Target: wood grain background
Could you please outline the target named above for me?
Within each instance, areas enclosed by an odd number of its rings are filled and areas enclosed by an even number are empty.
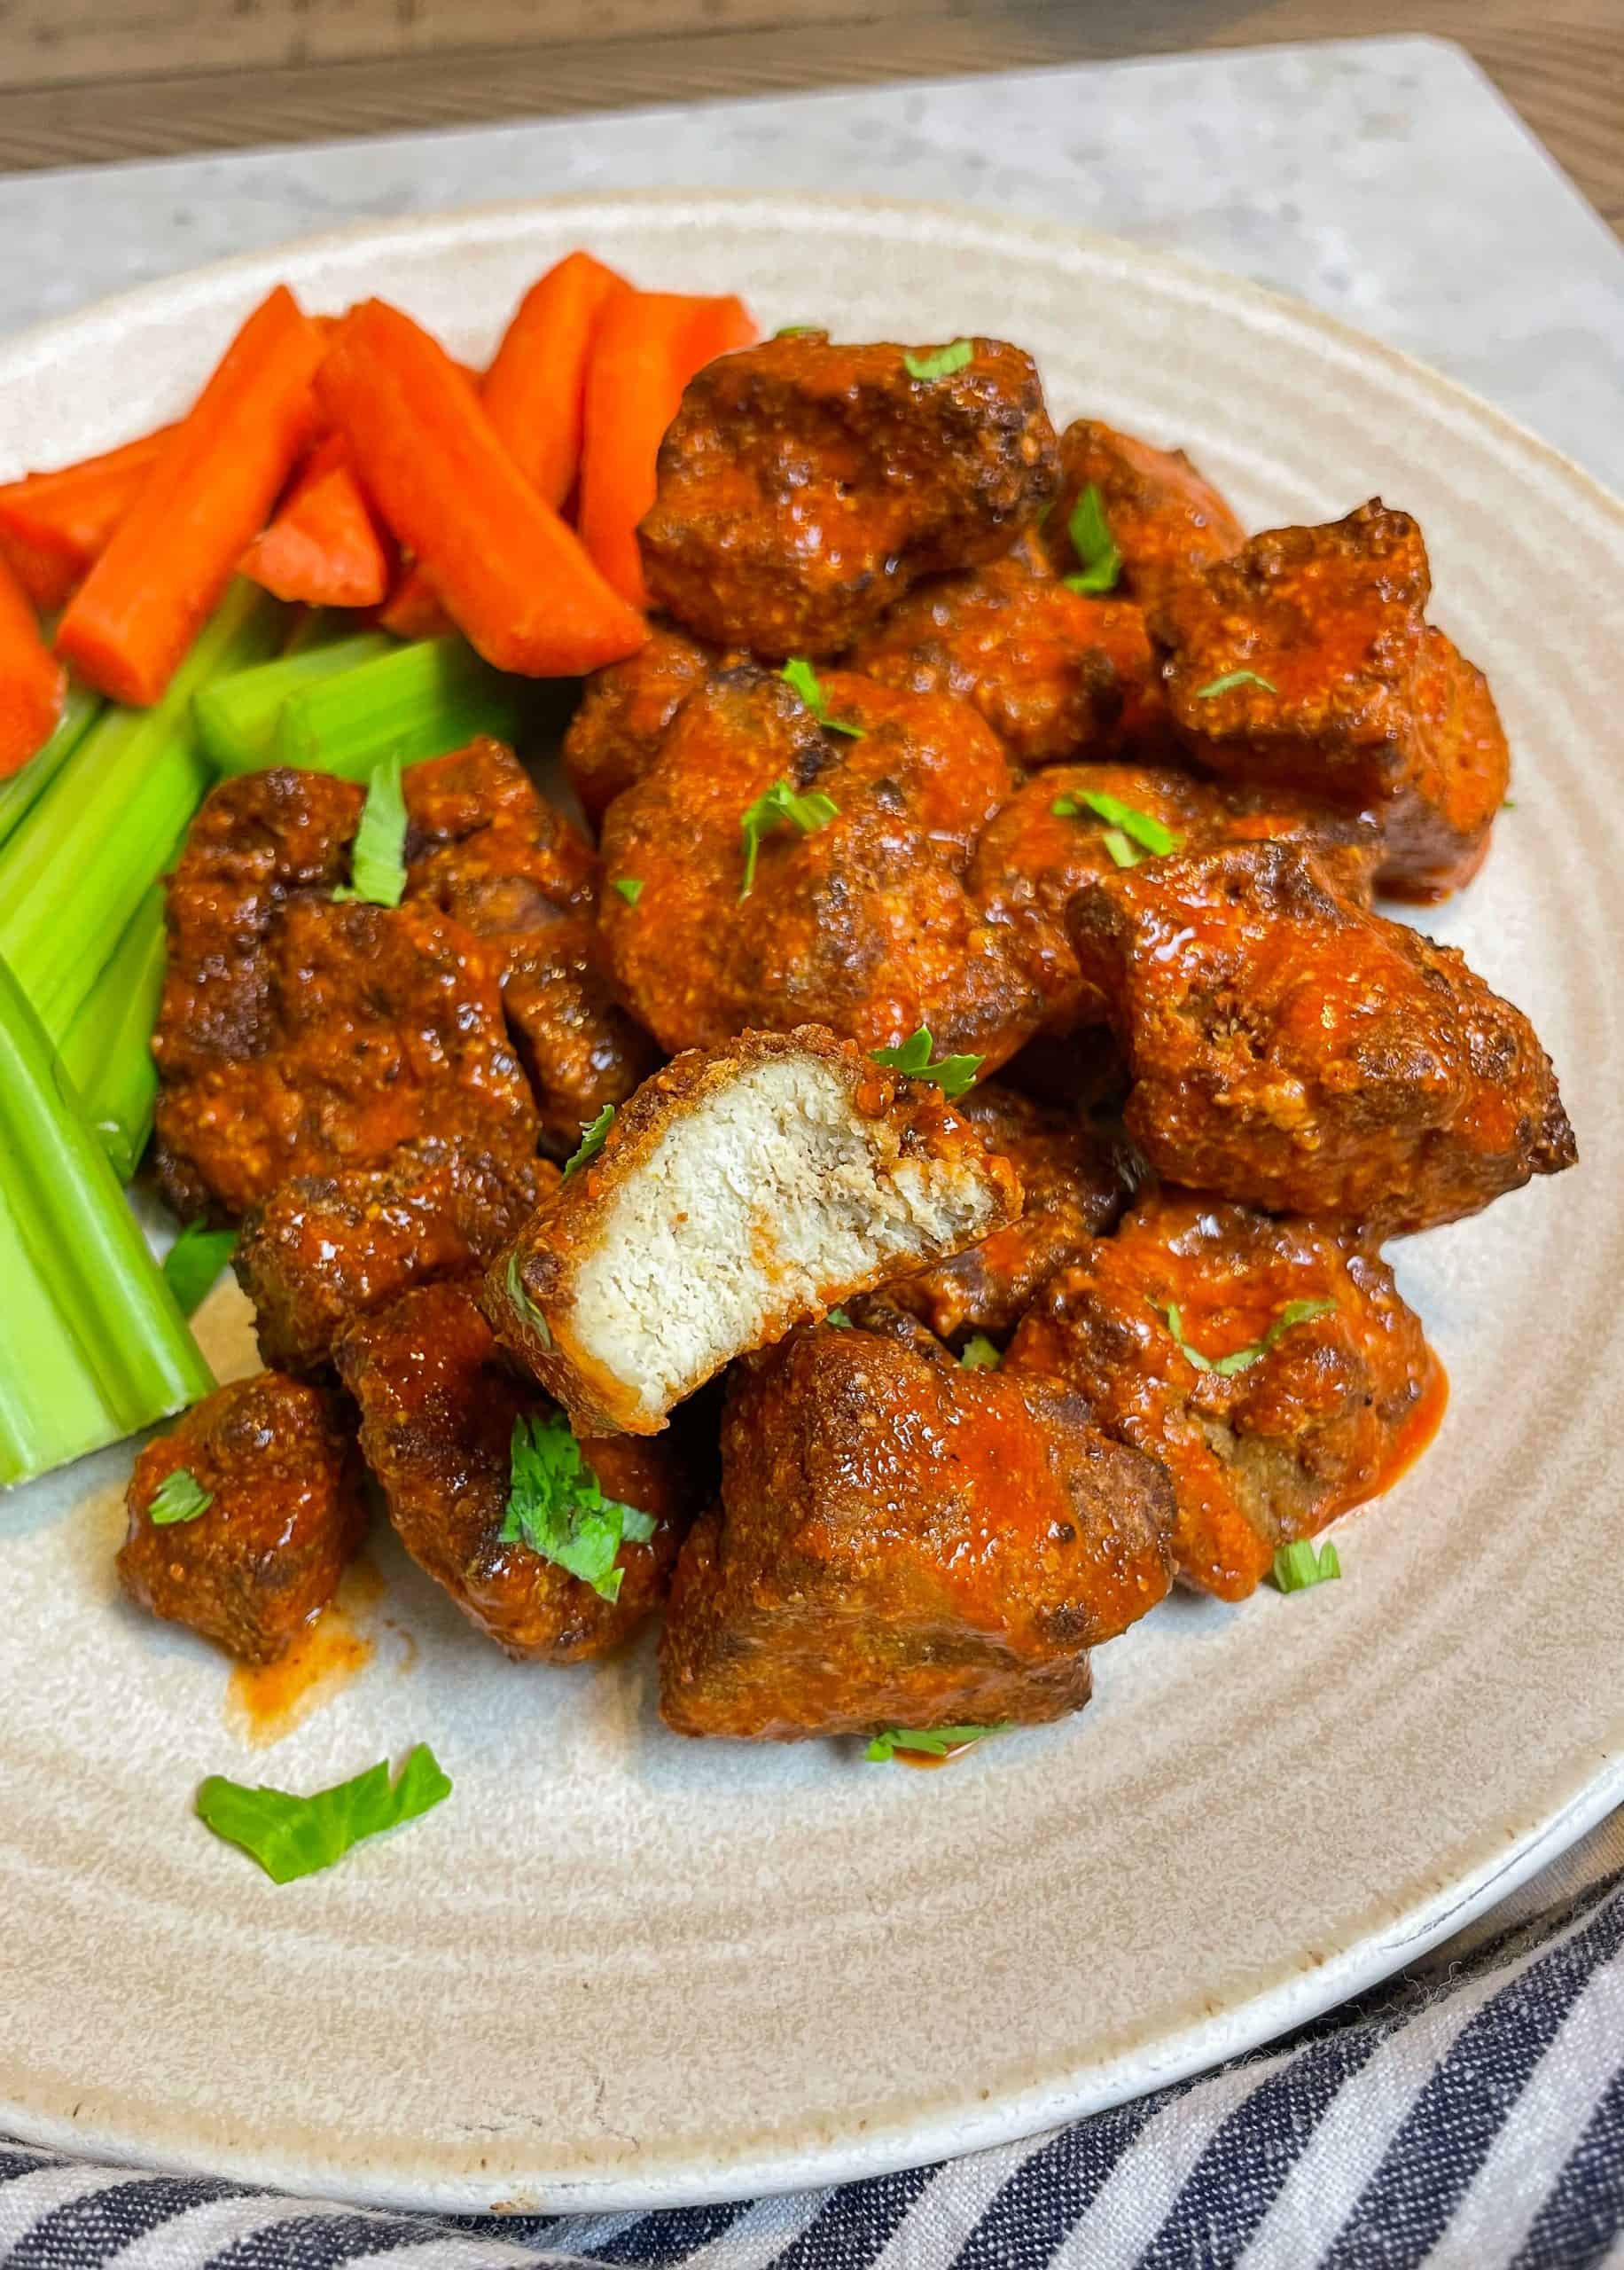
[[[1474,56],[1615,228],[1624,231],[1624,0],[0,0],[0,168],[14,168],[397,130],[635,105],[1295,39],[1422,31],[1456,40]]]

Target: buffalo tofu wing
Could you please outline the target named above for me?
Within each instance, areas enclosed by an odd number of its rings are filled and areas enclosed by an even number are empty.
[[[557,1407],[505,1365],[466,1283],[445,1282],[417,1288],[385,1311],[354,1321],[336,1345],[340,1374],[361,1411],[361,1444],[405,1549],[479,1629],[516,1659],[569,1663],[601,1656],[622,1643],[644,1622],[664,1594],[688,1505],[681,1469],[667,1446],[626,1440],[575,1442]],[[625,1530],[608,1574],[594,1585],[519,1536],[504,1537],[514,1481],[514,1436],[543,1429],[541,1478],[548,1486],[537,1504],[561,1550],[606,1500]]]
[[[1277,1218],[1183,1191],[1158,1193],[1044,1288],[1011,1342],[1004,1370],[1060,1378],[1077,1391],[1104,1431],[1155,1458],[1171,1478],[1178,1504],[1175,1544],[1181,1578],[1229,1600],[1245,1596],[1269,1573],[1276,1549],[1313,1534],[1343,1509],[1381,1490],[1423,1443],[1441,1408],[1441,1381],[1417,1318],[1397,1293],[1389,1268],[1347,1231],[1298,1217]]]
[[[584,1429],[653,1434],[672,1409],[734,1358],[763,1346],[904,1268],[933,1261],[978,1241],[1018,1213],[1021,1194],[1014,1169],[988,1153],[980,1131],[929,1085],[893,1077],[823,1030],[809,1029],[787,1036],[748,1034],[724,1050],[683,1056],[650,1080],[609,1132],[602,1149],[543,1204],[487,1276],[486,1303],[501,1335]]]
[[[824,1327],[802,1334],[738,1374],[723,1419],[722,1502],[697,1522],[678,1562],[660,1656],[660,1713],[678,1733],[770,1740],[1052,1719],[1080,1708],[1089,1695],[1089,1648],[1122,1632],[1165,1595],[1170,1578],[1171,1487],[1156,1464],[1096,1431],[1081,1397],[1054,1380],[963,1370],[921,1331],[907,1337]]]
[[[645,576],[652,600],[700,638],[770,657],[832,655],[851,644],[921,576],[979,565],[1003,554],[1037,518],[1057,485],[1058,452],[1035,364],[1018,348],[980,338],[946,356],[886,344],[840,346],[816,333],[772,340],[713,362],[691,382],[659,452],[657,498],[639,529]]]
[[[1125,1123],[1153,1168],[1166,1179],[1268,1209],[1347,1217],[1382,1234],[1412,1232],[1473,1213],[1532,1178],[1574,1164],[1577,1151],[1551,1066],[1525,1015],[1491,991],[1456,951],[1337,897],[1312,863],[1282,844],[1258,844],[1152,862],[1077,894],[1067,923],[1081,963],[1099,972],[1132,1081]]]
[[[271,1372],[222,1387],[144,1447],[137,1458],[128,1491],[129,1531],[116,1564],[125,1594],[159,1617],[184,1624],[247,1663],[274,1662],[332,1595],[343,1569],[360,1544],[366,1521],[361,1461],[332,1394]]]
[[[1062,489],[1044,526],[1045,541],[1058,571],[1066,575],[1090,563],[1080,560],[1071,533],[1072,514],[1090,487],[1096,491],[1105,532],[1120,560],[1120,591],[1148,609],[1158,606],[1181,581],[1238,551],[1245,540],[1243,528],[1229,505],[1181,450],[1162,450],[1096,420],[1078,419],[1061,434]]]
[[[675,714],[688,696],[724,661],[714,649],[668,624],[655,624],[645,645],[634,655],[594,672],[585,684],[582,699],[563,739],[562,754],[566,773],[589,820],[597,827],[614,798],[650,770]]]

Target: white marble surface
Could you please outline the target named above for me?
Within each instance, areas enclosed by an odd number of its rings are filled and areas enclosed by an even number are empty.
[[[16,176],[0,182],[0,332],[209,259],[358,219],[569,191],[669,185],[805,189],[957,200],[1075,223],[1195,256],[1287,290],[1453,373],[1624,490],[1624,248],[1460,49],[1426,38],[1393,38],[1269,49],[664,109],[216,157]]]

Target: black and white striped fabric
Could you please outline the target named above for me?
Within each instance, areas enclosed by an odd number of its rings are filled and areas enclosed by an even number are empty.
[[[893,2177],[761,2202],[651,2213],[505,2219],[379,2214],[259,2193],[221,2180],[110,2170],[0,2142],[0,2262],[18,2270],[329,2270],[386,2257],[394,2270],[497,2270],[506,2265],[650,2265],[684,2270],[1583,2270],[1624,2258],[1624,1818],[1618,1817],[1541,1883],[1560,1901],[1528,1920],[1506,1910],[1416,1976],[1277,2046],[1208,2076],[1019,2144]]]

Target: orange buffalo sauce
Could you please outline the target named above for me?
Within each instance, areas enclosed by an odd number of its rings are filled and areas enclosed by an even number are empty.
[[[1390,1490],[1429,1447],[1443,1420],[1449,1396],[1449,1382],[1442,1363],[1428,1347],[1429,1368],[1419,1397],[1404,1422],[1394,1434],[1385,1459],[1368,1476],[1365,1483],[1347,1501],[1349,1505],[1365,1502]]]
[[[269,1665],[238,1664],[230,1676],[225,1714],[230,1729],[254,1747],[267,1747],[285,1738],[347,1685],[372,1657],[375,1644],[360,1628],[356,1618],[381,1597],[384,1581],[370,1562],[358,1559],[346,1572],[336,1596],[299,1634],[284,1656]]]

